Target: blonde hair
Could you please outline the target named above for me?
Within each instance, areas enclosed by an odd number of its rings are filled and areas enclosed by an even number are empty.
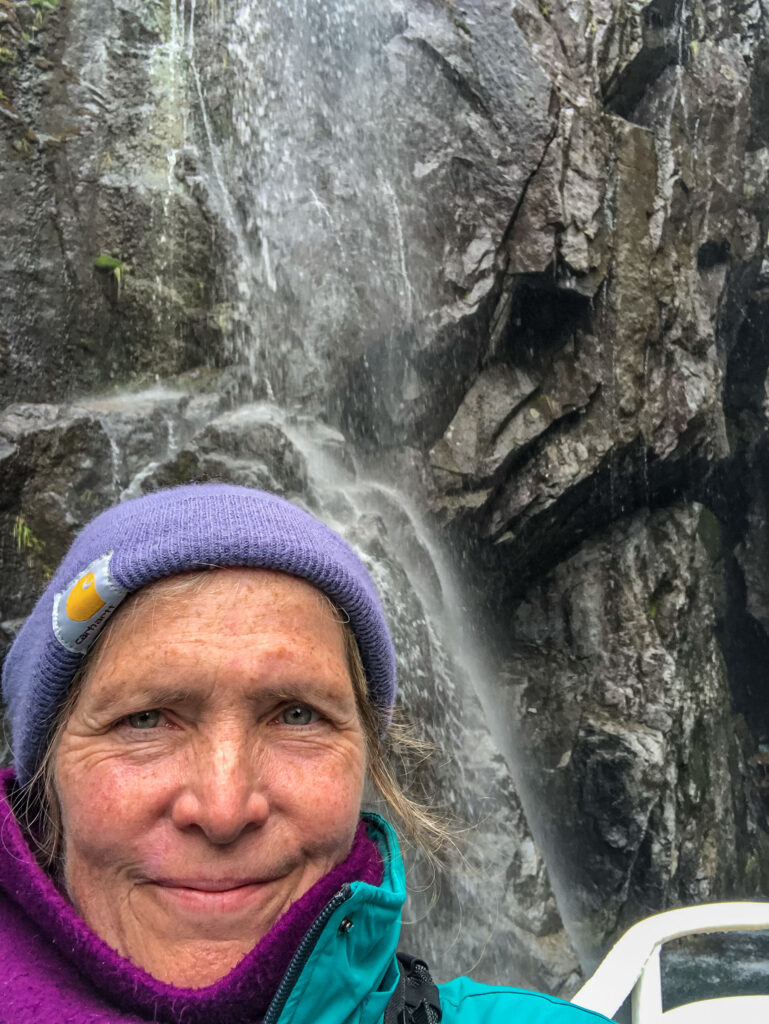
[[[448,849],[454,847],[454,838],[447,819],[406,793],[399,780],[396,764],[406,776],[434,754],[432,746],[415,736],[399,709],[390,709],[392,717],[386,729],[382,726],[387,716],[372,702],[358,645],[346,614],[326,595],[317,590],[319,599],[327,606],[342,629],[345,654],[364,738],[368,779],[379,799],[394,817],[394,823],[401,837],[418,848],[435,868],[442,867]],[[118,622],[135,613],[146,601],[199,592],[210,579],[211,568],[189,572],[150,585],[130,596],[109,621],[74,677],[67,695],[51,725],[45,753],[33,777],[12,795],[14,813],[29,839],[42,868],[55,876],[61,865],[64,839],[61,808],[56,787],[55,768],[57,748],[89,673],[93,671]]]

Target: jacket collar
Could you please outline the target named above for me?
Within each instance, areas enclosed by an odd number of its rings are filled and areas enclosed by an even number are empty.
[[[404,868],[393,829],[382,817],[369,814],[363,816],[369,825],[369,834],[378,845],[384,862],[384,879],[378,888],[359,881],[351,884],[349,894],[331,912],[310,952],[305,954],[299,949],[295,961],[305,955],[305,963],[282,1006],[279,992],[265,1019],[265,1024],[336,1024],[350,1020],[367,1024],[383,1020],[384,1010],[399,978],[395,957],[401,926],[401,910],[406,897]]]

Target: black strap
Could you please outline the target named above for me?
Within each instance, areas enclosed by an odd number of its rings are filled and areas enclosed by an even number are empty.
[[[397,958],[399,969],[399,980],[385,1011],[384,1024],[438,1024],[442,1015],[438,990],[431,977],[426,963],[418,958],[399,952]]]

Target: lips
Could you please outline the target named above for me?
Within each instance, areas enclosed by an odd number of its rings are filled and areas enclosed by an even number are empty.
[[[266,884],[266,880],[249,878],[243,879],[226,878],[220,879],[183,878],[181,879],[154,879],[154,884],[170,888],[187,889],[211,893],[224,892],[252,885],[261,885]]]
[[[175,912],[183,911],[191,914],[222,915],[246,911],[259,907],[274,890],[274,880],[185,878],[172,880],[160,879],[149,883],[156,898],[162,903],[173,908]]]

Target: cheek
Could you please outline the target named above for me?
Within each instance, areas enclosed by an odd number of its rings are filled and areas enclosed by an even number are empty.
[[[55,780],[67,849],[82,851],[92,860],[113,861],[137,846],[160,817],[167,802],[167,790],[161,773],[130,768],[109,759],[93,761],[81,768],[65,759],[56,773]]]
[[[336,764],[325,766],[316,765],[313,770],[306,770],[304,766],[282,773],[281,801],[301,832],[305,848],[333,856],[347,853],[359,819],[363,792],[364,762],[362,757],[347,759],[343,767]]]

